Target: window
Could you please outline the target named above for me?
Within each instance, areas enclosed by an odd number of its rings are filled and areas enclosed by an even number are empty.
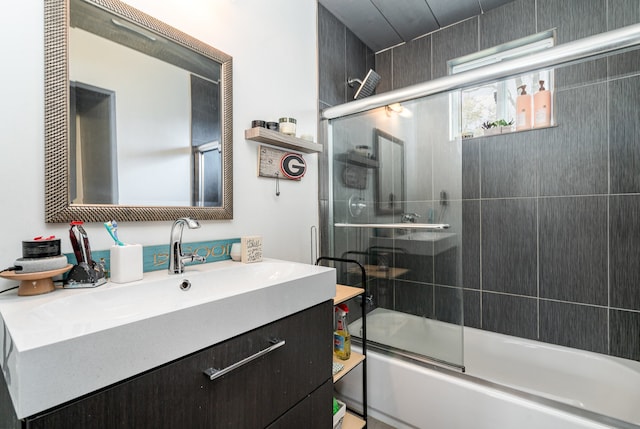
[[[464,89],[451,96],[451,139],[456,138],[463,133],[472,133],[477,136],[484,122],[493,122],[502,119],[508,122],[516,118],[516,99],[518,95],[518,87],[526,84],[526,92],[530,94],[537,92],[540,80],[545,81],[545,89],[553,90],[553,70],[543,70],[488,84]],[[448,66],[450,75],[462,72],[535,53],[554,46],[554,32],[551,30],[449,61]]]

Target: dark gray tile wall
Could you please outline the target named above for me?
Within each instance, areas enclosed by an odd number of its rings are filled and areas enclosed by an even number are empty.
[[[350,88],[347,84],[349,77],[363,79],[369,68],[374,68],[375,54],[322,5],[318,4],[318,59],[319,65],[318,76],[319,112],[326,108],[351,101],[357,88]],[[319,202],[319,228],[318,235],[320,254],[328,254],[325,250],[329,248],[329,180],[327,151],[326,146],[324,151],[318,154]],[[327,138],[324,124],[320,121],[318,128],[318,142],[326,144]]]
[[[462,229],[462,265],[463,271],[462,275],[464,287],[470,289],[480,289],[480,200],[463,200],[462,207],[463,224]]]
[[[609,224],[610,262],[610,305],[615,308],[640,311],[640,195],[612,195],[609,202],[610,218]]]
[[[538,318],[537,309],[537,299],[514,295],[490,293],[484,292],[482,295],[481,309],[482,319],[481,324],[483,329],[495,332],[531,339],[537,339],[537,322]]]
[[[434,286],[434,319],[458,325],[462,325],[463,291],[461,288],[450,287]]]
[[[540,334],[539,339],[546,342],[602,353],[608,353],[607,318],[607,308],[581,305],[563,302],[540,300]]]
[[[434,293],[433,289],[433,285],[422,283],[398,280],[394,281],[395,293],[395,304],[393,308],[398,311],[429,318],[433,317],[433,297]]]
[[[480,139],[470,139],[462,141],[462,170],[464,173],[462,177],[462,195],[463,199],[475,199],[480,198]]]
[[[640,336],[637,331],[640,324],[640,313],[634,312],[615,310],[610,310],[610,354],[629,359],[640,360]]]
[[[393,49],[393,73],[392,80],[393,88],[400,88],[431,79],[431,36],[427,36],[415,40],[410,43],[405,44]]]
[[[608,301],[607,284],[607,200],[606,196],[588,197],[542,198],[539,201],[539,296],[543,298],[606,306]]]
[[[608,29],[612,30],[636,23],[640,20],[640,3],[636,0],[616,0],[608,2]],[[630,52],[608,57],[608,76],[613,77],[621,77],[630,74],[636,74],[640,67],[640,56],[635,52]]]
[[[433,33],[431,37],[432,41],[433,59],[432,64],[432,74],[434,79],[448,75],[447,61],[469,54],[476,52],[478,49],[478,38],[471,35],[478,34],[478,19],[469,19],[454,26],[445,28],[440,31]]]
[[[557,127],[540,132],[539,141],[539,172],[540,194],[545,196],[606,194],[608,189],[606,98],[607,100],[606,82],[563,91],[557,91],[555,95],[555,107]]]
[[[609,123],[611,124],[609,146],[610,153],[611,193],[640,193],[640,146],[637,141],[640,134],[640,75],[613,81],[609,83]],[[640,71],[640,62],[636,69]],[[636,58],[640,57],[636,51]]]
[[[543,31],[556,28],[558,43],[564,43],[607,31],[607,25],[607,0],[535,0],[537,13],[537,31]],[[559,70],[555,77],[557,89],[588,83],[600,81],[606,78],[607,62],[605,58],[569,67]]]
[[[374,53],[335,17],[319,3],[318,8],[318,50],[319,72],[319,101],[326,107],[342,104],[353,99],[356,88],[351,88],[346,84],[349,77],[363,79],[370,67],[372,68],[375,61]]]
[[[516,0],[479,17],[480,37],[480,49],[486,49],[531,35],[536,33],[536,19],[535,2],[526,0]]]
[[[537,296],[536,247],[537,240],[536,233],[536,199],[488,199],[481,201],[481,228],[482,290],[529,296]]]
[[[463,305],[464,309],[463,316],[463,321],[464,325],[476,328],[481,328],[481,316],[480,311],[481,307],[480,300],[481,292],[475,290],[463,289]]]
[[[538,143],[535,139],[533,132],[523,132],[510,135],[502,135],[491,138],[478,139],[480,145],[481,171],[480,177],[482,198],[532,197],[536,195],[536,160]]]
[[[637,50],[563,68],[555,72],[554,106],[558,127],[462,141],[463,290],[440,285],[438,264],[426,266],[420,259],[410,260],[413,272],[424,266],[422,278],[412,277],[375,286],[381,302],[388,307],[456,323],[462,318],[467,326],[640,360],[640,151],[640,56]],[[447,74],[447,61],[491,46],[550,29],[555,29],[559,44],[640,22],[640,3],[636,0],[517,0],[417,40],[375,55],[375,70],[383,77],[376,92],[384,92]],[[323,84],[330,95],[338,86],[321,80],[335,76],[328,71],[341,67],[339,58],[331,59],[326,73],[322,52],[320,58],[321,102],[331,105],[333,99],[323,100]],[[320,47],[334,43],[329,35],[325,42],[321,34]],[[462,298],[464,313],[457,314]],[[320,25],[320,32],[335,24]]]
[[[318,30],[319,34],[318,43],[318,59],[321,66],[319,69],[319,99],[321,103],[331,106],[343,103],[346,99],[346,29],[342,23],[323,7],[319,4],[318,9]]]

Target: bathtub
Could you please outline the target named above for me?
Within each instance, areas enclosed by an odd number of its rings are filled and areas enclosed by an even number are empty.
[[[372,346],[367,352],[368,414],[397,428],[462,429],[500,429],[504,428],[533,429],[640,428],[640,363],[599,354],[464,327],[464,372],[406,358],[405,354]],[[424,337],[425,322],[433,332],[453,328],[450,324],[384,309],[376,309],[367,315],[367,338],[376,342],[389,343],[388,329],[394,329],[401,339]],[[361,370],[357,368],[337,383],[338,394],[354,409],[361,410]],[[359,320],[349,325],[355,335],[359,330]]]

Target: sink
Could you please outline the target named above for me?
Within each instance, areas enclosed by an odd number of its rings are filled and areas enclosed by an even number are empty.
[[[444,232],[420,231],[419,230],[404,234],[397,235],[394,237],[370,237],[370,246],[394,248],[403,249],[407,254],[432,256],[441,253],[458,245],[458,236],[456,233]]]
[[[335,295],[335,271],[331,268],[270,259],[259,263],[245,264],[228,261],[188,266],[182,275],[169,274],[164,270],[146,273],[143,280],[125,284],[110,283],[95,289],[60,289],[48,294],[29,297],[20,296],[14,291],[0,294],[0,336],[2,340],[2,358],[0,362],[18,418],[24,418],[248,331],[330,299]]]

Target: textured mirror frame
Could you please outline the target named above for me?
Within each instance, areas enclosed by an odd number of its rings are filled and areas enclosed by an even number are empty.
[[[48,224],[80,220],[87,222],[102,222],[112,219],[120,221],[165,221],[187,216],[201,220],[233,219],[232,128],[232,57],[140,11],[117,0],[84,0],[119,16],[214,60],[221,63],[222,145],[223,188],[222,205],[218,207],[196,207],[184,206],[176,207],[91,204],[71,204],[69,184],[69,79],[68,70],[69,0],[44,0],[45,60],[45,220]]]

